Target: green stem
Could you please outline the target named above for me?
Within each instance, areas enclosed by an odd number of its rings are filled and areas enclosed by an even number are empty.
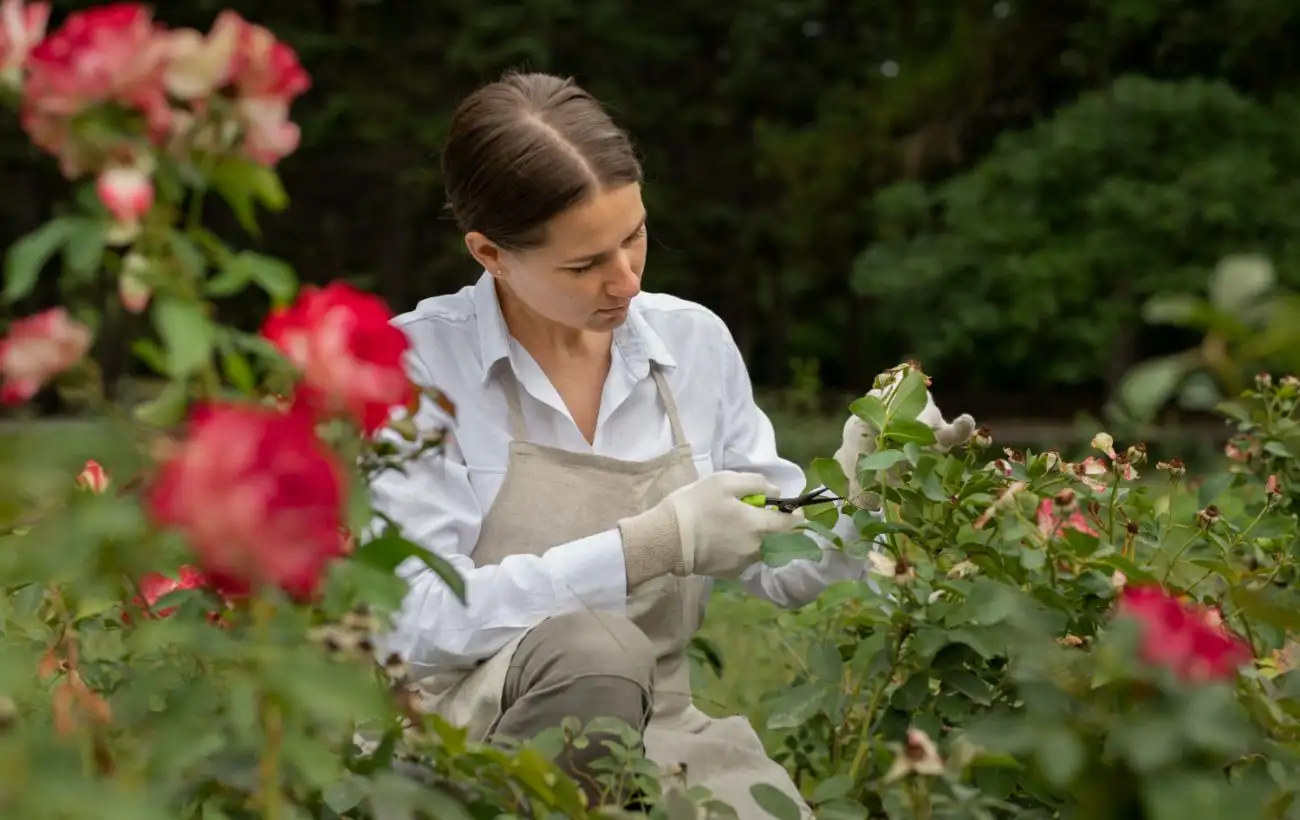
[[[282,795],[280,787],[280,760],[283,743],[283,712],[271,693],[263,693],[259,708],[259,717],[265,740],[265,744],[258,768],[258,803],[261,809],[263,820],[279,820],[282,813]],[[270,628],[274,613],[273,604],[260,596],[253,603],[252,610],[258,641],[269,650],[271,641]]]
[[[1108,505],[1107,536],[1110,541],[1114,542],[1114,532],[1113,534],[1115,510],[1117,502],[1118,491],[1122,480],[1121,476],[1116,475],[1112,486]]]
[[[900,631],[894,649],[890,666],[873,692],[865,713],[862,727],[849,773],[850,778],[855,781],[864,766],[877,720],[875,716],[881,700],[901,662],[903,648],[908,632],[905,625]]]

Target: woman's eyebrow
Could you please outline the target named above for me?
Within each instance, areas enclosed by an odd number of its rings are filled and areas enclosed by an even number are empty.
[[[568,260],[560,263],[562,265],[572,265],[583,264],[602,261],[609,256],[610,251],[602,251],[596,254],[583,256]],[[631,239],[644,228],[647,223],[647,215],[643,214],[640,220],[634,229],[627,234],[623,241],[625,242]]]

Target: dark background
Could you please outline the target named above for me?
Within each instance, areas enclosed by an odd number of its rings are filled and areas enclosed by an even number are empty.
[[[1140,358],[1194,342],[1139,321],[1141,300],[1161,290],[1201,290],[1219,257],[1238,250],[1268,253],[1286,282],[1300,280],[1300,143],[1295,92],[1300,66],[1300,4],[1290,0],[1133,0],[1036,2],[761,0],[718,5],[684,0],[536,0],[497,4],[475,0],[317,0],[222,3],[176,0],[157,6],[160,21],[206,29],[223,6],[265,25],[297,49],[315,84],[293,111],[304,132],[303,147],[280,166],[293,205],[265,222],[265,240],[240,240],[286,258],[309,283],[345,278],[382,294],[397,312],[474,280],[478,272],[443,209],[437,154],[449,113],[466,92],[510,67],[575,75],[631,131],[645,159],[652,245],[646,286],[702,302],[726,318],[760,388],[798,391],[809,403],[835,409],[902,356],[917,356],[933,377],[941,403],[983,416],[1061,418],[1100,408],[1119,375]],[[53,166],[8,122],[0,135],[0,242],[7,244],[44,221],[69,192]],[[107,338],[97,352],[112,376],[126,368],[126,346]],[[223,317],[251,326],[266,308],[251,296]],[[52,281],[13,311],[22,315],[60,300]],[[237,236],[232,220],[214,206],[210,220],[226,236]],[[85,4],[56,2],[53,26]]]

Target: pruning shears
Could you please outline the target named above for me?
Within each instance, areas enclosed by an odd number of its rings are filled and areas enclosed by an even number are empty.
[[[822,487],[799,496],[790,498],[775,498],[757,494],[743,497],[742,501],[755,507],[774,507],[781,512],[791,513],[796,509],[815,504],[825,503],[844,500],[836,496],[825,496],[830,488]]]

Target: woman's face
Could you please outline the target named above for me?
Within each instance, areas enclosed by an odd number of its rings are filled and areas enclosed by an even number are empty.
[[[498,275],[498,281],[527,309],[545,319],[568,328],[609,332],[627,318],[630,300],[639,293],[647,252],[646,215],[639,184],[631,184],[594,194],[553,219],[547,227],[545,245],[526,251],[508,251],[495,246],[481,234],[471,233],[465,237],[468,248],[486,269]]]

